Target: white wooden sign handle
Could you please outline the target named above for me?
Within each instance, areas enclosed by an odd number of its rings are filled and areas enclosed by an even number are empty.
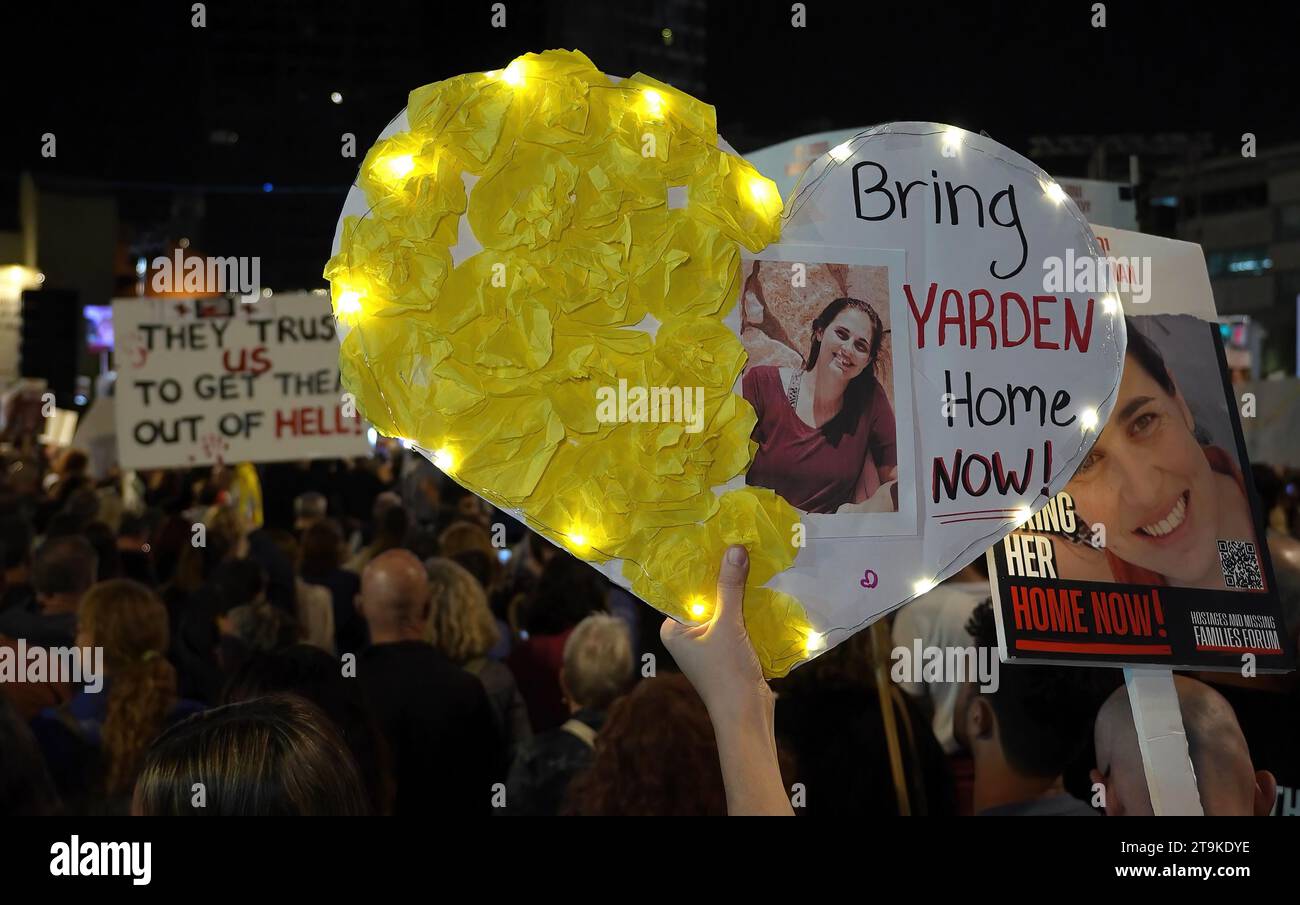
[[[1124,675],[1154,815],[1203,816],[1203,811],[1171,669],[1157,668],[1124,668]]]

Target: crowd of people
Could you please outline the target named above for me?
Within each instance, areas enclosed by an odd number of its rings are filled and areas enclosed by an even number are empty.
[[[58,677],[0,683],[0,814],[201,814],[482,815],[817,814],[1151,814],[1135,724],[1119,670],[1003,664],[995,691],[972,682],[896,683],[890,680],[890,645],[996,645],[986,576],[976,564],[892,616],[772,683],[764,680],[740,615],[747,551],[733,546],[721,566],[717,605],[710,622],[692,627],[668,621],[599,573],[461,489],[415,453],[385,444],[372,458],[193,469],[93,477],[86,454],[68,448],[7,455],[0,464],[0,647],[102,650],[102,676],[94,683]],[[1300,812],[1300,694],[1290,677],[1252,680],[1186,675],[1176,681],[1190,753],[1207,813],[1259,814]],[[1294,496],[1277,473],[1266,492],[1279,550],[1296,542]],[[1281,585],[1286,553],[1275,552]]]

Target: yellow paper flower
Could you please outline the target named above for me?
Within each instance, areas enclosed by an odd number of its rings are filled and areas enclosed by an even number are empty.
[[[728,237],[743,244],[752,251],[758,251],[779,238],[778,220],[781,209],[781,199],[774,183],[760,174],[748,163],[730,155],[720,154],[710,160],[710,164],[693,183],[688,212],[693,216],[720,229]]]
[[[658,320],[686,316],[719,317],[725,315],[735,303],[740,274],[740,254],[736,244],[719,230],[687,215],[684,211],[657,209],[630,218],[632,237],[629,267],[633,275],[633,299],[643,303]]]
[[[358,184],[366,194],[370,207],[368,218],[385,222],[396,240],[428,242],[441,246],[454,244],[457,237],[457,220],[466,208],[466,197],[458,160],[435,142],[418,133],[406,132],[377,142],[366,155],[360,167]]]
[[[710,146],[715,146],[717,141],[716,112],[712,106],[704,103],[686,93],[642,73],[637,73],[627,79],[624,85],[637,91],[654,90],[662,100],[660,104],[663,118],[671,125],[674,133],[689,137]]]
[[[344,224],[344,251],[331,258],[325,269],[325,276],[342,291],[351,291],[366,297],[364,306],[371,316],[397,316],[413,310],[429,310],[452,268],[450,252],[443,246],[400,239],[401,233],[375,217],[348,217]]]
[[[558,334],[555,338],[555,351],[550,364],[538,377],[572,437],[581,441],[582,435],[595,434],[608,435],[619,425],[618,396],[620,379],[633,386],[645,386],[649,382],[652,343],[649,335],[635,331],[590,329],[578,334]]]
[[[798,512],[768,489],[748,487],[722,495],[717,511],[703,523],[686,529],[661,530],[635,548],[629,547],[622,573],[631,580],[633,591],[669,615],[683,621],[699,621],[689,609],[691,600],[714,600],[718,575],[724,551],[733,544],[743,544],[750,551],[750,572],[747,582],[745,612],[748,632],[768,677],[782,675],[808,654],[804,643],[810,630],[810,622],[795,597],[761,587],[776,574],[792,566],[797,552],[795,527],[799,522]],[[779,619],[767,610],[770,604],[779,610]]]
[[[646,315],[646,306],[632,298],[630,291],[631,280],[625,264],[625,246],[616,239],[612,240],[584,237],[578,242],[572,236],[561,242],[555,256],[547,265],[532,269],[528,275],[538,284],[535,290],[547,296],[573,330],[581,330],[588,326],[630,326],[639,323]]]
[[[497,169],[478,180],[472,192],[468,216],[475,235],[485,248],[506,250],[521,246],[534,252],[556,242],[573,221],[579,171],[576,165],[561,153],[542,148],[524,150],[517,147],[508,154]]]
[[[415,318],[373,318],[359,324],[348,333],[341,346],[340,367],[344,388],[355,395],[358,408],[384,435],[417,440],[423,437],[426,414],[434,410],[433,401],[443,388],[429,379],[432,372],[451,352],[450,344],[433,330],[430,325]]]
[[[461,76],[417,89],[410,94],[407,115],[413,132],[436,136],[464,171],[477,174],[484,171],[501,143],[503,132],[511,122],[510,114],[517,101],[521,107],[527,101],[517,97],[516,90],[500,79],[480,73]]]
[[[744,605],[746,627],[766,678],[779,678],[787,675],[792,668],[810,657],[814,651],[810,650],[809,639],[814,635],[806,611],[796,598],[786,593],[767,588],[747,589]]]

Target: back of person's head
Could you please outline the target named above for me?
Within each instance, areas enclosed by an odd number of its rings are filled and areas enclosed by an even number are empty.
[[[221,564],[239,556],[241,551],[243,532],[242,520],[233,509],[219,509],[203,525],[202,544],[196,546],[194,526],[182,523],[169,526],[167,541],[181,540],[172,582],[178,589],[191,593],[213,578]]]
[[[331,519],[323,519],[312,524],[304,532],[301,539],[299,558],[299,574],[305,576],[326,575],[339,568],[342,562],[343,534],[337,523]]]
[[[300,546],[298,540],[291,531],[281,528],[263,528],[262,532],[271,543],[286,563],[297,564],[300,556]]]
[[[500,560],[495,555],[491,555],[481,550],[471,549],[459,551],[447,558],[463,568],[475,578],[488,594],[498,587],[502,573]]]
[[[0,817],[25,816],[46,816],[56,814],[60,809],[60,802],[39,747],[30,729],[4,695],[0,695]]]
[[[430,587],[430,614],[428,638],[432,645],[457,664],[463,664],[487,654],[500,639],[500,632],[489,608],[485,592],[475,577],[451,560],[435,557],[425,562]]]
[[[726,815],[726,801],[715,737],[707,710],[688,680],[678,673],[663,673],[645,680],[611,706],[607,720],[597,736],[593,761],[589,769],[575,778],[568,791],[566,812],[594,816],[660,816]]]
[[[88,485],[84,486],[79,486],[74,489],[71,481],[64,486],[68,489],[61,513],[71,517],[81,530],[100,516],[101,504],[99,497],[94,488]],[[75,480],[84,482],[85,479],[80,478]]]
[[[168,617],[165,607],[149,588],[128,579],[115,579],[96,584],[82,597],[78,618],[78,643],[104,649],[104,668],[109,678],[106,718],[101,732],[106,759],[105,787],[110,795],[129,792],[145,749],[160,730],[177,700],[177,673],[165,657],[170,641]]]
[[[212,581],[217,596],[218,612],[228,620],[228,630],[255,651],[269,652],[292,644],[297,641],[297,624],[291,614],[275,606],[267,596],[267,577],[263,568],[251,559],[227,561],[218,566]]]
[[[633,667],[631,644],[627,625],[621,620],[608,614],[592,614],[581,621],[566,640],[563,651],[561,682],[567,698],[580,708],[602,711],[606,710],[627,690]]]
[[[278,651],[250,658],[228,684],[224,692],[223,704],[238,703],[277,693],[294,693],[318,706],[333,722],[353,756],[366,787],[371,813],[386,814],[391,808],[393,792],[390,757],[382,732],[372,716],[359,684],[343,676],[338,659],[318,648],[307,644],[297,644]]]
[[[118,538],[143,540],[149,536],[150,522],[145,516],[128,513],[124,513],[119,521],[117,533]]]
[[[63,451],[56,461],[55,469],[61,476],[65,477],[84,474],[89,468],[89,458],[87,453],[82,450],[68,447]]]
[[[178,577],[180,562],[185,552],[198,553],[191,545],[192,526],[184,519],[175,514],[162,517],[154,527],[150,536],[150,554],[159,582],[185,584],[184,590],[193,591],[202,584],[203,576],[200,567],[191,581],[181,581]]]
[[[1190,756],[1204,813],[1209,816],[1266,816],[1273,807],[1277,783],[1269,771],[1255,771],[1245,737],[1230,703],[1214,688],[1188,677],[1174,676],[1174,681]],[[1092,773],[1092,780],[1105,786],[1104,808],[1109,816],[1149,816],[1154,813],[1127,686],[1116,689],[1102,706],[1094,726],[1097,767]]]
[[[371,521],[376,528],[382,523],[385,513],[390,509],[396,507],[400,508],[402,504],[401,497],[393,491],[385,491],[376,495],[371,507]]]
[[[312,522],[326,516],[328,504],[326,497],[321,493],[314,491],[307,491],[294,499],[294,513],[301,527],[305,527]]]
[[[264,595],[251,603],[233,608],[226,613],[230,631],[252,650],[260,652],[271,652],[293,645],[299,640],[299,626],[294,616],[273,604]]]
[[[5,571],[28,565],[31,558],[31,547],[33,539],[31,528],[26,520],[16,515],[8,514],[0,517],[0,565]]]
[[[417,525],[408,532],[405,547],[410,550],[422,561],[442,555],[437,532],[430,527]]]
[[[206,539],[209,544],[218,543],[225,552],[227,558],[244,556],[243,543],[248,535],[248,527],[244,518],[234,506],[221,506],[214,509],[207,520]]]
[[[603,580],[593,568],[565,551],[556,553],[546,564],[532,598],[528,601],[523,621],[525,628],[530,635],[551,635],[563,633],[576,625],[590,613],[606,611],[606,587]]]
[[[410,519],[407,510],[400,505],[386,507],[376,524],[376,531],[374,545],[377,549],[387,550],[401,546],[405,542],[407,534],[410,528]]]
[[[1018,775],[1046,779],[1059,776],[1085,748],[1096,710],[1096,699],[1090,673],[1075,667],[1003,663],[998,665],[996,690],[982,691],[976,678],[966,682],[960,689],[954,711],[954,734],[970,750],[976,759],[977,779],[980,760],[995,743],[1007,765]],[[997,659],[996,627],[990,600],[977,606],[966,626],[974,641],[976,651],[987,648],[991,658]]]
[[[236,607],[254,603],[265,595],[267,581],[265,572],[259,564],[249,559],[241,559],[224,562],[215,568],[212,577],[212,585],[217,595],[219,611],[224,613]]]
[[[93,521],[83,529],[82,534],[91,544],[96,551],[97,563],[96,581],[102,581],[113,578],[121,577],[122,571],[121,557],[118,549],[116,536],[108,524],[101,521]]]
[[[171,577],[171,582],[175,587],[188,593],[196,591],[211,578],[216,568],[224,559],[226,546],[216,543],[210,543],[204,546],[194,547],[187,537],[176,556],[174,570]]]
[[[479,550],[490,554],[494,552],[488,531],[481,525],[467,521],[456,521],[443,530],[439,538],[441,555],[449,558],[460,552],[468,550]]]
[[[149,750],[135,790],[133,813],[146,816],[358,816],[368,814],[363,783],[353,757],[329,718],[315,705],[296,695],[274,694],[201,712],[168,729]],[[195,783],[202,784],[202,807],[196,807]]]
[[[497,548],[493,547],[488,531],[479,524],[465,521],[457,521],[445,528],[439,536],[440,555],[453,560],[472,573],[488,593],[495,590],[500,583],[501,567]]]
[[[98,565],[95,550],[88,540],[78,535],[68,535],[47,540],[37,551],[33,563],[32,585],[38,594],[78,597],[86,592],[94,582]]]
[[[407,640],[427,639],[429,614],[429,582],[424,566],[411,552],[400,549],[386,551],[374,557],[367,565],[362,574],[360,596],[361,612],[371,631],[372,640],[394,640],[400,637]]]

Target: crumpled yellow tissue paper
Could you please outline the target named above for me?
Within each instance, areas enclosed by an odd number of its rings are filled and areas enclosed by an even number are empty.
[[[578,51],[549,51],[520,57],[501,70],[463,75],[414,90],[406,110],[410,129],[375,143],[362,162],[357,183],[369,202],[366,216],[345,219],[339,251],[325,266],[337,319],[346,329],[340,356],[343,383],[376,429],[435,453],[435,463],[470,491],[519,514],[529,526],[590,562],[618,561],[634,592],[673,618],[698,623],[711,613],[722,552],[732,543],[745,543],[752,554],[745,620],[766,674],[777,677],[808,656],[811,627],[798,600],[762,585],[795,562],[799,513],[769,490],[751,487],[719,493],[718,488],[745,472],[753,458],[754,409],[733,390],[747,356],[737,336],[722,321],[738,298],[742,245],[754,252],[779,239],[781,200],[774,185],[742,159],[719,148],[714,108],[641,73],[621,81],[605,75]],[[621,384],[631,387],[703,388],[697,422],[602,417],[599,392]],[[453,264],[452,248],[470,234],[482,248]]]

